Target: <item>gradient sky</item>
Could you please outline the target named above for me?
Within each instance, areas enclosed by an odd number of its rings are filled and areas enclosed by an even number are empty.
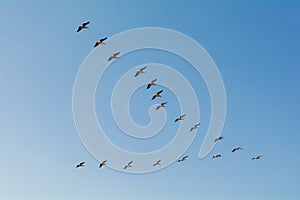
[[[299,180],[300,160],[299,156],[300,92],[299,66],[300,60],[300,1],[293,0],[285,1],[274,0],[266,1],[165,1],[154,0],[150,2],[133,0],[123,1],[110,0],[100,1],[18,1],[0,0],[0,18],[1,22],[0,35],[0,131],[1,135],[0,146],[0,200],[48,200],[114,199],[132,200],[169,199],[250,200],[279,200],[283,199],[294,200],[300,199]],[[196,88],[200,100],[202,125],[193,144],[185,154],[190,155],[189,160],[183,163],[175,163],[169,167],[154,173],[136,175],[121,173],[108,168],[98,169],[98,163],[82,144],[77,134],[72,115],[72,93],[74,81],[79,67],[98,39],[104,36],[110,36],[126,30],[146,26],[164,27],[179,31],[193,38],[205,48],[217,65],[223,78],[227,94],[227,117],[222,135],[226,138],[217,144],[209,156],[202,160],[198,159],[197,155],[209,121],[210,107],[209,97],[201,77],[192,76],[193,72],[183,60],[167,54],[161,54],[155,51],[143,51],[128,55],[109,70],[124,65],[115,78],[134,66],[147,62],[158,62],[171,65],[177,70],[190,77],[191,84],[200,83]],[[124,136],[111,135],[112,140],[126,148],[136,151],[145,151],[157,147],[150,144],[138,145],[136,141],[124,140]],[[139,124],[147,123],[147,117],[141,108],[148,108],[151,102],[131,110],[134,118]],[[87,20],[91,21],[90,29],[76,34],[77,26]],[[100,121],[108,110],[97,103],[97,114]],[[105,122],[107,131],[116,130],[110,118]],[[178,110],[176,99],[172,103],[175,108],[168,119],[172,121]],[[173,137],[167,134],[156,145],[161,146]],[[146,95],[138,91],[132,98],[137,102]],[[81,161],[86,161],[86,168],[75,169],[75,165]],[[231,149],[237,146],[245,147],[243,151],[232,154]],[[212,160],[210,155],[222,153],[222,159]],[[262,154],[263,160],[251,161],[251,157]],[[172,127],[166,127],[166,132],[174,133]],[[101,95],[97,92],[96,99],[101,99]],[[176,98],[170,93],[168,98]],[[108,86],[104,92],[110,91]],[[99,84],[98,91],[102,90]]]

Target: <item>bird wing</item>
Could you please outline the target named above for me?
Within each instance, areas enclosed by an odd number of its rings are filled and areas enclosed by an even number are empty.
[[[157,92],[157,94],[161,94],[163,91],[164,90],[159,90],[161,91]]]
[[[134,162],[132,161],[131,161],[127,164],[130,165]]]
[[[121,52],[118,52],[112,55],[116,56],[120,54],[120,53]]]
[[[135,75],[136,78],[139,74],[138,70]]]
[[[180,119],[178,118],[176,118],[175,121],[176,122]]]
[[[149,89],[151,86],[151,84],[148,84],[146,89]]]
[[[186,116],[186,114],[184,114],[180,116],[182,118]]]
[[[153,101],[156,97],[156,96],[155,94],[152,98]]]
[[[82,27],[80,25],[77,30],[77,32],[81,31],[82,29]]]
[[[97,47],[99,44],[97,41],[94,46],[95,47]]]
[[[100,42],[102,42],[106,40],[108,38],[106,37],[101,39],[100,38]]]
[[[144,66],[146,67],[142,67],[140,70],[142,71],[146,69],[148,67]]]
[[[108,59],[108,61],[111,61],[113,57],[111,55]]]
[[[86,22],[81,25],[85,26],[88,25],[90,22]]]

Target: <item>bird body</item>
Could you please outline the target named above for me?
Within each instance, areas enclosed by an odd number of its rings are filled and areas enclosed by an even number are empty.
[[[103,45],[107,43],[103,42],[108,38],[106,37],[101,39],[95,43],[94,47],[97,47],[99,45],[103,44]]]
[[[184,120],[184,117],[187,115],[184,114],[175,119],[175,123],[176,122],[180,120]]]
[[[160,94],[164,91],[162,90],[161,90],[155,94],[152,98],[152,100],[153,100],[158,97],[162,97],[161,96]]]
[[[87,25],[91,22],[86,22],[84,23],[78,27],[77,32],[78,32],[84,29],[88,29]]]

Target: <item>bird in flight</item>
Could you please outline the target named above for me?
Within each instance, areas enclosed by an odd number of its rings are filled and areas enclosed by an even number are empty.
[[[154,166],[161,165],[160,161],[161,163],[161,158],[160,160],[156,161],[157,162],[152,165]]]
[[[77,167],[75,168],[84,167],[85,162],[81,162],[75,166]]]
[[[198,129],[198,128],[200,124],[200,123],[196,124],[190,129],[190,132],[196,129]]]
[[[107,40],[107,37],[101,39],[95,43],[94,47],[96,47],[101,44],[107,44],[103,41]]]
[[[111,61],[113,59],[117,59],[118,57],[117,56],[121,53],[119,52],[112,54],[108,59],[108,61]]]
[[[214,142],[216,142],[220,140],[224,139],[224,137],[219,137],[215,139]]]
[[[213,154],[212,159],[219,158],[222,156],[219,154],[218,155],[214,155]]]
[[[144,71],[147,67],[146,66],[141,68],[136,72],[136,73],[134,77],[136,77],[142,73],[146,73]]]
[[[257,160],[261,159],[262,155],[260,155],[258,156],[254,157],[250,160]]]
[[[187,115],[184,114],[175,119],[175,123],[176,122],[180,120],[184,120],[184,117]]]
[[[156,79],[153,80],[148,84],[146,89],[148,89],[152,86],[157,84],[155,82],[158,80]]]
[[[231,151],[233,152],[244,149],[240,147],[236,147],[238,148],[235,148]]]
[[[78,27],[77,32],[81,31],[83,29],[88,29],[87,25],[91,22],[86,22],[84,23]]]
[[[189,156],[185,156],[180,159],[176,161],[178,162],[181,162],[186,161],[186,160],[188,157]]]
[[[103,167],[104,166],[108,164],[106,164],[107,160],[105,160],[101,162],[99,166],[99,168]]]
[[[125,170],[130,167],[132,167],[132,165],[133,161],[131,161],[126,165],[125,165],[123,169]]]
[[[168,103],[166,102],[164,102],[160,104],[156,107],[156,111],[157,110],[163,107],[164,108],[166,107],[164,106]]]
[[[161,90],[155,94],[152,98],[152,100],[153,100],[158,97],[162,97],[161,96],[160,94],[164,91],[162,90]]]

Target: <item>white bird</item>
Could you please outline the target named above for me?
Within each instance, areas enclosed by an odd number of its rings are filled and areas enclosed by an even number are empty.
[[[175,119],[175,123],[176,122],[180,120],[184,120],[184,117],[187,115],[184,114]]]
[[[223,137],[219,137],[215,139],[214,142],[216,142],[220,140],[223,140],[225,138]]]
[[[261,159],[262,155],[260,155],[258,156],[254,157],[250,160],[257,160]]]
[[[104,45],[107,43],[103,42],[108,38],[106,37],[101,39],[95,43],[94,47],[98,47],[96,46],[103,44]]]
[[[118,59],[118,57],[117,56],[121,53],[119,52],[112,54],[108,59],[108,61],[111,61],[113,59]]]
[[[152,80],[147,86],[146,89],[148,89],[152,86],[157,84],[155,82],[158,80],[156,79]]]
[[[196,129],[198,129],[198,128],[200,124],[200,123],[196,124],[190,129],[190,132]]]
[[[132,167],[132,165],[133,161],[131,161],[126,165],[125,165],[123,169],[125,170],[130,167]]]
[[[146,66],[141,68],[136,72],[136,73],[134,77],[136,77],[142,73],[146,73],[144,71],[147,67]]]
[[[162,90],[161,90],[155,94],[152,98],[152,100],[153,100],[158,97],[162,97],[161,96],[160,94],[164,91]]]
[[[84,167],[85,162],[81,162],[75,166],[77,167],[75,168]]]
[[[168,102],[164,102],[160,104],[156,107],[156,111],[157,110],[161,108],[165,108],[165,106],[167,103]]]
[[[214,155],[213,154],[212,159],[219,158],[222,156],[219,154],[218,155]]]
[[[157,162],[152,165],[154,166],[161,165],[160,161],[161,163],[161,158],[160,160],[156,161]]]
[[[178,162],[181,162],[186,161],[186,160],[188,157],[189,156],[185,156],[180,159],[176,161]]]
[[[104,160],[104,161],[100,163],[99,168],[103,167],[103,166],[107,165],[106,162],[107,164],[107,160]]]
[[[84,23],[78,27],[77,32],[81,31],[83,29],[88,29],[87,25],[91,22],[86,22]]]
[[[244,149],[240,147],[236,147],[238,148],[235,148],[231,151],[233,152]]]

